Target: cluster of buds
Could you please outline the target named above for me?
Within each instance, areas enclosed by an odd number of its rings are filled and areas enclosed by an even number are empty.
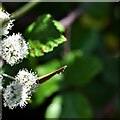
[[[19,63],[20,62],[28,55],[29,51],[29,46],[28,44],[23,37],[22,34],[18,33],[17,34],[13,33],[12,35],[9,35],[9,31],[12,29],[14,20],[11,18],[10,14],[1,9],[0,10],[0,24],[1,22],[0,29],[0,57],[8,64],[12,66]],[[10,75],[0,74],[0,90],[3,90],[3,94],[4,104],[5,108],[7,106],[11,109],[18,107],[16,106],[24,107],[28,102],[28,101],[31,97],[31,93],[34,89],[32,88],[36,88],[37,84],[36,82],[37,78],[37,77],[34,73],[30,71],[30,72],[26,69],[21,69],[23,70],[19,70],[18,74],[14,77],[13,78],[13,82],[12,82],[4,88],[2,86],[2,80],[5,78],[2,78]]]

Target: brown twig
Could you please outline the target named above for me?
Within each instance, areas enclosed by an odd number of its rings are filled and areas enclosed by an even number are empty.
[[[67,39],[67,43],[66,41],[63,46],[64,48],[64,55],[66,55],[70,52],[71,46],[71,26],[69,26],[66,28],[65,35]]]
[[[64,43],[64,53],[63,54],[65,55],[69,53],[70,52],[70,48],[71,44],[70,46],[71,38],[71,26],[72,24],[77,18],[78,17],[83,13],[85,8],[87,7],[88,3],[84,3],[84,4],[78,7],[72,11],[65,17],[59,21],[65,28],[65,35],[67,39],[67,42]]]

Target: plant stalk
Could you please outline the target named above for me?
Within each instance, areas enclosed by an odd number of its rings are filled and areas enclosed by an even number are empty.
[[[37,2],[42,2],[42,0],[31,0],[31,1],[19,9],[12,13],[11,12],[11,17],[16,19],[22,16],[27,12],[37,5],[39,3]]]
[[[17,80],[15,78],[7,74],[3,73],[2,76],[6,77],[13,80]]]

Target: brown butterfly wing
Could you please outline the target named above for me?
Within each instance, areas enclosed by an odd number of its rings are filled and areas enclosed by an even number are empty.
[[[36,81],[36,83],[41,84],[53,77],[55,75],[60,73],[64,71],[67,66],[67,65],[64,66],[55,71],[41,77],[39,77]]]

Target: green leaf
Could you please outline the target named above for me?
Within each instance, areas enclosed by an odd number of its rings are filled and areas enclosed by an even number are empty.
[[[94,81],[94,79],[98,73],[100,73],[102,69],[102,65],[101,61],[96,57],[92,56],[89,57],[88,55],[87,57],[85,56],[79,57],[81,56],[74,56],[74,52],[70,54],[64,58],[65,63],[69,66],[68,67],[65,71],[65,73],[64,71],[66,85],[74,86],[75,84],[75,86],[78,85],[83,86],[89,84],[93,79]],[[70,59],[70,58],[72,58],[71,60],[73,60],[71,63]]]
[[[30,44],[30,56],[34,57],[37,56],[42,56],[46,53],[53,51],[54,48],[57,47],[58,47],[58,45],[66,41],[66,39],[62,34],[63,31],[64,33],[64,27],[58,22],[52,19],[51,20],[51,16],[50,14],[47,14],[43,15],[39,17],[38,18],[35,22],[30,25],[25,32],[25,34]]]
[[[30,52],[30,56],[34,57],[37,56],[37,57],[42,56],[46,53],[53,51],[54,47],[58,47],[58,45],[66,41],[66,39],[62,34],[60,37],[56,39],[50,40],[47,42],[46,43],[46,44],[43,43],[38,40],[33,40],[35,41],[29,40],[30,48],[31,46]]]
[[[102,3],[94,3],[90,5],[87,7],[85,12],[91,16],[99,20],[100,19],[104,18],[104,17],[108,16],[108,15],[110,11],[110,3],[104,3],[100,2]]]
[[[87,28],[81,24],[80,25],[77,23],[76,22],[73,26],[71,38],[71,46],[72,50],[81,49],[83,52],[84,53],[88,55],[89,54],[90,54],[95,50],[96,50],[97,47],[99,43],[99,39],[100,35],[98,31],[94,29]],[[78,33],[80,34],[77,34]]]
[[[62,103],[63,101],[62,110],[61,117],[59,118],[91,118],[92,116],[92,110],[90,105],[86,97],[83,95],[77,92],[67,92],[69,93],[65,93],[63,96],[63,98]]]
[[[56,27],[60,32],[64,32],[65,30],[64,26],[59,22],[55,20],[53,20],[53,22]]]
[[[104,107],[111,98],[111,96],[114,96],[115,92],[112,87],[110,88],[111,87],[107,84],[105,82],[103,79],[99,79],[99,77],[97,80],[93,82],[88,86],[85,87],[84,90],[85,93],[89,98],[91,102],[92,106],[96,112],[97,111],[98,111]]]
[[[46,113],[45,118],[56,118],[56,119],[60,117],[60,115],[62,108],[61,110],[62,102],[62,96],[56,96],[52,101],[52,102],[49,106],[48,105],[45,115]]]
[[[116,91],[116,89],[118,85],[118,80],[117,82],[118,78],[118,74],[120,73],[118,67],[118,59],[116,59],[110,56],[106,56],[106,58],[103,58],[103,60],[105,68],[103,74],[104,78],[107,83],[107,84],[111,85]]]

